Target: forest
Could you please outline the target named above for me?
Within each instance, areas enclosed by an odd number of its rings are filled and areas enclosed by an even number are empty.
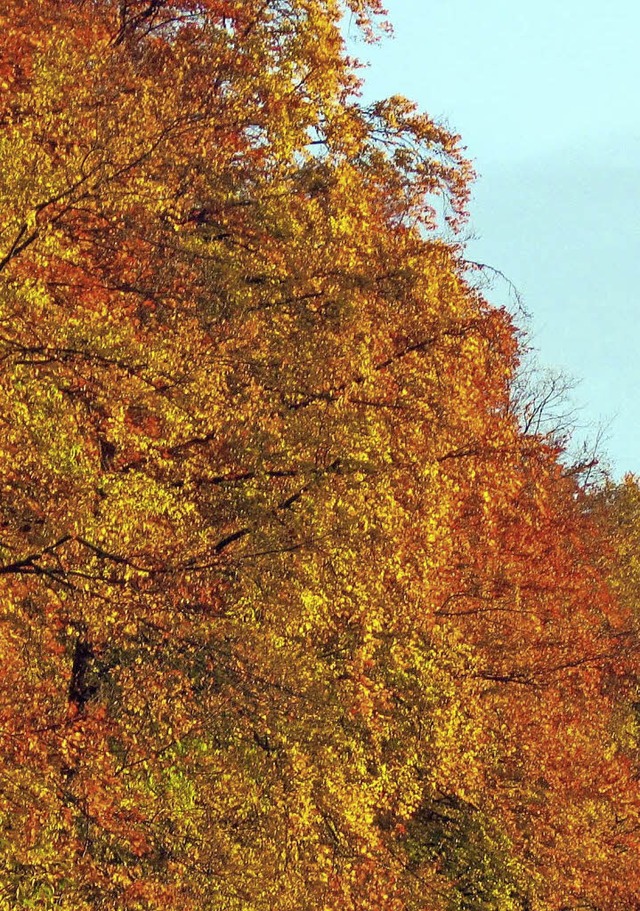
[[[639,911],[640,897],[640,488],[632,475],[617,483],[564,451],[564,438],[542,418],[545,390],[521,391],[527,347],[514,314],[490,302],[460,240],[473,174],[458,138],[400,96],[365,105],[342,32],[346,16],[373,42],[386,25],[379,0],[3,0],[0,9],[0,909],[54,911]]]

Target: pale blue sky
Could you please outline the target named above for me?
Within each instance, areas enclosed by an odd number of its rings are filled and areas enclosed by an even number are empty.
[[[534,4],[516,4],[508,0],[386,0],[395,35],[374,49],[358,42],[351,50],[372,64],[365,74],[369,99],[403,93],[460,134],[479,175],[471,208],[469,256],[503,270],[519,289],[531,318],[529,329],[544,365],[564,370],[581,381],[575,397],[583,407],[581,421],[610,424],[605,449],[617,477],[628,471],[640,472],[640,110],[636,97],[640,84],[640,5],[630,0],[608,0],[607,4],[590,0],[539,0]],[[498,283],[488,295],[497,305],[508,301],[507,287]]]

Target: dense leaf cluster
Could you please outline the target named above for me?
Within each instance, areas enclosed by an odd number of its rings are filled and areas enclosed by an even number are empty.
[[[345,11],[371,36],[381,9],[369,0],[5,0],[0,11],[0,490],[0,845],[0,908],[88,911],[628,911],[640,908],[636,589],[640,496],[634,482],[588,495],[562,463],[554,436],[517,418],[513,392],[519,354],[512,320],[473,289],[459,244],[434,229],[438,211],[455,227],[464,212],[471,173],[455,138],[399,97],[364,108],[340,35]]]

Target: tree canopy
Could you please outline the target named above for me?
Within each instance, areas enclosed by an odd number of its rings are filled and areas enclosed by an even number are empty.
[[[464,215],[472,173],[457,138],[399,97],[365,107],[340,32],[346,13],[371,37],[383,14],[377,0],[6,0],[1,7],[0,222],[0,656],[0,908],[75,911],[633,911],[640,907],[637,687],[637,487],[634,481],[590,495],[563,463],[556,439],[520,421],[512,397],[520,350],[512,318],[477,292],[458,239],[436,228],[441,215],[455,231]]]

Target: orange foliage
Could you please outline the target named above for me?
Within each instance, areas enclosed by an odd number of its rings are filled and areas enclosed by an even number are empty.
[[[368,0],[6,0],[2,9],[0,229],[0,583],[2,590],[0,714],[0,908],[330,911],[564,911],[576,908],[628,911],[639,908],[637,737],[630,724],[636,630],[627,567],[633,536],[615,537],[611,505],[582,492],[547,439],[521,431],[509,393],[519,355],[511,318],[482,299],[468,279],[461,246],[435,231],[439,197],[453,228],[463,218],[471,172],[454,137],[398,97],[364,109],[339,31],[346,7],[370,37],[383,10]]]

